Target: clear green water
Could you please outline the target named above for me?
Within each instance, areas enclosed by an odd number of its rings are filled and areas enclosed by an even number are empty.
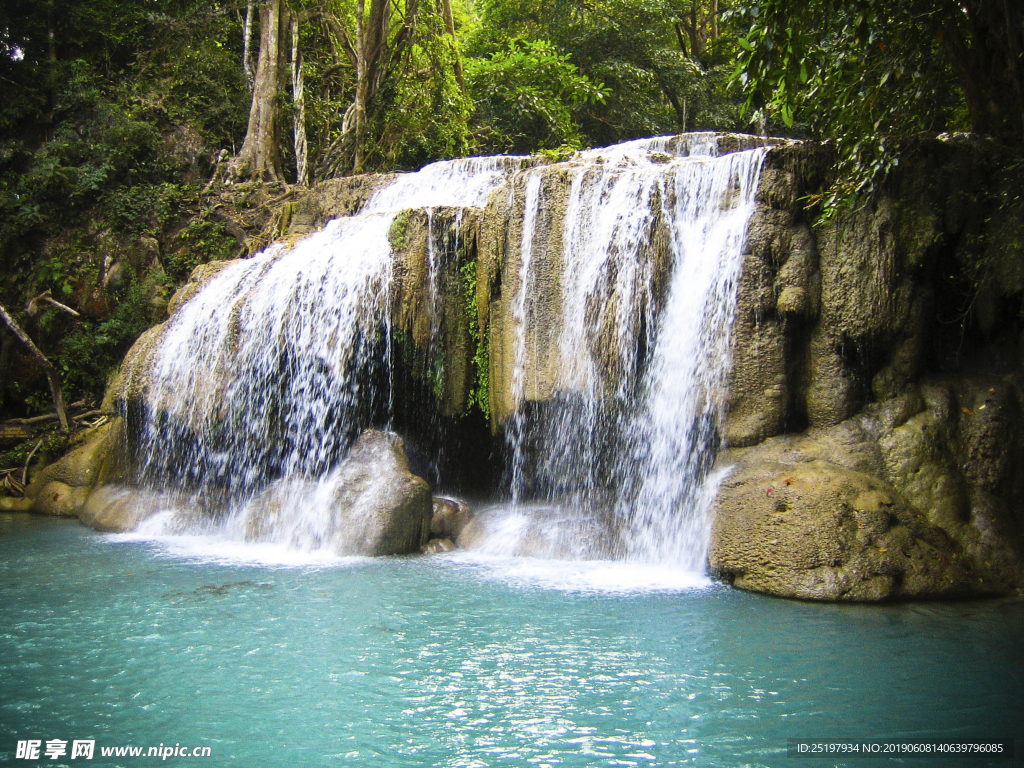
[[[0,763],[31,764],[14,756],[17,739],[96,739],[94,760],[42,760],[49,765],[154,765],[158,758],[101,759],[99,746],[179,744],[210,746],[213,756],[204,760],[169,759],[166,763],[255,766],[467,766],[532,765],[867,766],[878,762],[804,760],[785,757],[786,737],[1015,737],[1024,748],[1024,604],[1018,601],[869,607],[808,604],[762,598],[718,586],[680,590],[632,572],[440,557],[342,561],[287,567],[255,564],[178,547],[97,534],[73,522],[0,514]],[[925,766],[956,764],[929,759],[903,762]]]

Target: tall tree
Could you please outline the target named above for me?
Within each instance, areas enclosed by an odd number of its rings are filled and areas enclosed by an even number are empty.
[[[734,129],[739,127],[739,100],[725,88],[734,64],[736,30],[730,14],[734,0],[597,0],[568,4],[553,0],[479,0],[481,21],[468,50],[477,56],[497,56],[517,40],[551,42],[589,81],[606,85],[610,93],[604,100],[581,102],[571,109],[585,143],[608,144],[625,139],[697,129]]]
[[[293,13],[291,20],[291,54],[290,58],[292,95],[294,108],[293,125],[294,150],[296,163],[296,183],[300,185],[308,185],[308,145],[306,133],[306,126],[303,61],[300,45],[299,24],[298,17]]]
[[[233,178],[249,178],[259,180],[280,182],[284,180],[280,149],[282,112],[279,95],[287,82],[290,23],[290,11],[284,0],[265,0],[260,8],[260,44],[247,132],[242,148],[230,164],[228,171]]]
[[[320,161],[318,172],[322,175],[366,171],[372,154],[390,156],[387,160],[401,162],[402,151],[395,150],[394,141],[397,135],[410,132],[399,125],[403,120],[414,133],[425,127],[429,133],[450,133],[453,125],[455,135],[465,132],[464,83],[450,8],[443,0],[357,0],[354,14],[349,16],[341,12],[324,11],[322,16],[355,73],[354,93],[338,131]],[[435,148],[446,154],[458,151],[465,137]],[[431,125],[424,126],[415,113],[431,110]],[[449,78],[456,84],[457,94],[445,93]]]

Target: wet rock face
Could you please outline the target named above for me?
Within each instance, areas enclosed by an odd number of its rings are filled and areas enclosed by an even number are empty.
[[[432,515],[430,488],[427,482],[409,472],[403,440],[393,433],[367,430],[357,440],[342,463],[325,478],[316,484],[290,481],[273,485],[249,507],[246,525],[247,539],[257,541],[274,541],[296,545],[306,549],[329,549],[339,555],[378,556],[418,552],[428,541]]]
[[[79,521],[99,531],[121,533],[135,530],[142,522],[157,512],[160,508],[162,499],[157,495],[129,487],[117,485],[104,485],[92,491],[77,513]]]
[[[952,542],[940,529],[923,522],[893,488],[870,474],[848,470],[826,461],[814,460],[792,465],[760,457],[736,470],[721,489],[711,551],[711,568],[736,586],[785,597],[831,600],[868,601],[902,598],[956,596],[980,592]]]
[[[996,364],[1007,374],[1021,363],[1019,298],[1024,287],[1024,256],[1018,235],[1024,210],[1016,192],[1022,180],[1003,170],[1008,162],[993,145],[964,139],[935,139],[909,149],[883,191],[859,208],[842,210],[825,222],[818,221],[819,210],[807,208],[807,199],[823,189],[834,158],[826,148],[810,144],[774,146],[767,155],[758,193],[758,206],[748,226],[744,271],[738,289],[726,438],[731,446],[751,446],[771,436],[812,427],[827,428],[853,416],[868,404],[896,397],[927,373]]]
[[[836,600],[875,600],[1007,593],[1024,588],[1024,427],[1020,298],[1024,284],[1024,252],[1015,236],[1024,213],[997,149],[983,142],[954,139],[928,141],[909,151],[882,193],[868,204],[816,224],[817,211],[805,211],[800,199],[822,187],[831,159],[826,150],[808,145],[776,147],[767,157],[755,213],[749,226],[744,271],[739,286],[725,440],[731,448],[719,457],[718,467],[733,467],[718,496],[711,549],[711,569],[737,586],[783,596]]]
[[[736,586],[780,596],[810,599],[864,601],[1002,594],[1024,587],[1024,503],[1020,494],[1022,446],[1021,390],[993,377],[931,381],[899,397],[866,408],[862,413],[833,427],[773,438],[755,447],[728,450],[720,460],[733,469],[718,493],[709,559],[712,571]]]
[[[454,542],[473,518],[474,510],[465,502],[458,499],[437,496],[433,500],[433,511],[430,529],[430,534],[433,538],[450,540]]]

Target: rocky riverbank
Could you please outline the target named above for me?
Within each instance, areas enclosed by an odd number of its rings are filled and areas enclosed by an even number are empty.
[[[781,141],[767,153],[748,234],[733,331],[727,411],[715,474],[724,476],[715,501],[709,562],[713,574],[739,587],[787,597],[866,601],[1013,593],[1024,587],[1024,320],[1024,209],[1018,196],[1019,172],[1007,164],[999,146],[965,137],[945,137],[909,147],[898,169],[875,199],[822,220],[815,198],[828,183],[833,160],[828,147]],[[397,368],[393,380],[397,426],[412,446],[410,455],[444,456],[431,466],[492,491],[500,469],[499,440],[514,409],[514,306],[525,193],[500,190],[484,209],[412,209],[394,221],[390,237],[395,256],[388,311]],[[145,333],[129,354],[103,405],[112,414],[128,414],[88,433],[66,458],[35,474],[24,500],[4,506],[78,516],[102,529],[130,525],[110,522],[119,501],[101,488],[121,482],[130,468],[132,414],[146,402],[148,361],[165,325]],[[560,395],[560,374],[552,349],[562,268],[555,246],[563,238],[572,161],[544,165],[539,180],[547,201],[535,235],[549,259],[533,265],[537,284],[548,296],[527,347],[526,403],[540,410]],[[357,211],[386,177],[361,177],[322,183],[280,216],[282,236],[294,240],[331,218]],[[656,220],[645,245],[653,268],[652,301],[659,302],[668,265],[665,224]],[[203,265],[169,303],[172,313],[226,265]],[[414,551],[426,542],[430,526],[421,524],[414,543],[388,551]],[[607,354],[604,375],[615,382],[624,361]],[[612,292],[594,314],[617,312],[618,298]],[[455,539],[435,513],[436,538]],[[718,141],[738,147],[750,139],[723,137]]]

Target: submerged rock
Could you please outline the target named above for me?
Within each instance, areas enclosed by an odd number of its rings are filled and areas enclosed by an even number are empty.
[[[246,518],[246,538],[250,540],[282,542],[307,550],[328,549],[340,555],[379,556],[417,552],[428,541],[432,515],[430,488],[426,481],[412,474],[409,469],[402,438],[392,433],[367,429],[357,440],[342,463],[319,482],[288,481],[275,484],[249,505]]]
[[[456,540],[473,516],[473,509],[464,501],[458,499],[437,496],[433,500],[433,513],[430,528],[431,536],[440,539]]]
[[[420,549],[423,553],[428,555],[439,554],[455,551],[457,547],[451,539],[447,538],[432,538]]]

